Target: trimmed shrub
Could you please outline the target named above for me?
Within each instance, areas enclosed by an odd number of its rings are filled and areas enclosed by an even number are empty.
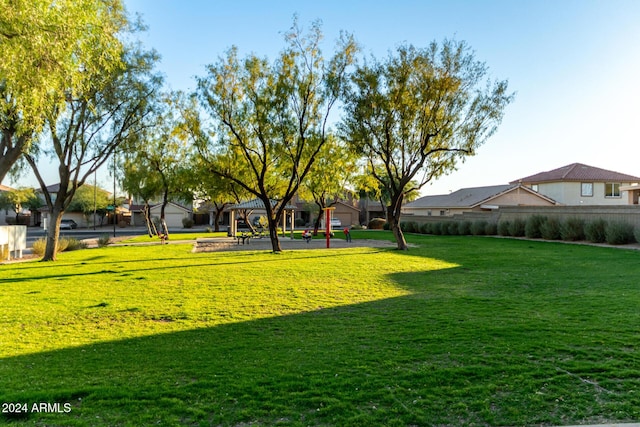
[[[442,233],[442,223],[438,222],[431,224],[431,233],[435,235],[441,235]]]
[[[639,242],[640,242],[640,227],[634,229],[634,236],[636,241]]]
[[[546,240],[560,240],[561,236],[560,231],[561,223],[555,218],[549,218],[541,225],[540,229],[541,233],[541,237]]]
[[[194,221],[190,218],[183,218],[182,220],[183,228],[185,228],[189,229],[193,227],[194,223]]]
[[[472,223],[469,221],[463,221],[459,223],[458,224],[458,234],[463,235],[470,235],[471,233],[471,227]]]
[[[561,225],[560,231],[562,240],[569,241],[573,241],[584,240],[585,236],[584,228],[585,226],[585,220],[578,218],[567,218]]]
[[[509,236],[510,234],[509,230],[510,228],[510,222],[506,220],[504,221],[500,221],[498,225],[498,234],[502,236]]]
[[[602,219],[598,219],[593,221],[586,224],[584,229],[585,231],[585,236],[588,241],[595,243],[604,243],[606,240],[605,229],[607,225],[606,221]]]
[[[546,221],[546,217],[541,215],[533,215],[528,217],[526,221],[525,228],[525,236],[528,238],[538,238],[542,237],[540,228],[542,224]]]
[[[494,222],[488,222],[485,228],[485,234],[490,236],[497,235],[498,233],[498,225]]]
[[[432,234],[432,223],[427,222],[420,225],[420,233],[425,234]]]
[[[630,243],[634,241],[634,228],[631,224],[624,222],[619,222],[615,221],[608,224],[605,228],[605,239],[608,244],[616,245],[620,245]]]
[[[383,229],[387,222],[384,218],[373,218],[375,219],[371,219],[367,227],[368,229],[372,229],[379,230]]]
[[[511,223],[509,227],[509,234],[514,237],[523,237],[525,234],[525,226],[526,224],[524,220],[517,218],[511,222]]]
[[[419,231],[419,226],[417,223],[413,222],[406,222],[405,225],[406,229],[402,230],[410,233],[414,233],[418,231]]]
[[[476,221],[471,224],[470,231],[472,235],[482,235],[486,234],[486,229],[488,222],[483,220],[478,220],[480,221]]]
[[[459,226],[458,222],[454,221],[451,221],[447,223],[447,230],[449,235],[458,235],[459,233]]]

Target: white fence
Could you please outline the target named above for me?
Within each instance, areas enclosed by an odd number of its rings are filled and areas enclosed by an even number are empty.
[[[27,226],[21,225],[12,225],[10,226],[0,226],[0,260],[10,260],[12,253],[14,258],[22,258],[22,251],[26,249]]]

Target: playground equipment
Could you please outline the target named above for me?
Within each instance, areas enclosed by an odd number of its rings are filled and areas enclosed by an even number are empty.
[[[168,228],[164,219],[160,220],[159,224],[160,228],[158,232],[158,228],[153,220],[152,220],[150,212],[150,206],[146,202],[143,211],[145,220],[147,227],[148,232],[150,239],[157,235],[160,239],[163,245],[169,236]]]

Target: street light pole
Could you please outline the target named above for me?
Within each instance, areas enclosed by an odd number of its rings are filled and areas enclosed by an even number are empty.
[[[113,236],[115,239],[116,235],[116,222],[117,218],[116,211],[116,152],[114,149],[113,155],[114,153],[113,160]]]

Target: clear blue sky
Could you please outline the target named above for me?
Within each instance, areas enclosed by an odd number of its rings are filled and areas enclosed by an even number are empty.
[[[477,59],[487,63],[492,79],[507,79],[511,90],[517,93],[514,103],[509,106],[498,132],[456,171],[423,188],[422,194],[442,194],[464,187],[501,184],[535,173],[577,162],[640,176],[640,84],[640,0],[587,0],[421,1],[398,0],[392,1],[302,1],[124,0],[130,13],[140,13],[149,29],[139,37],[147,47],[156,49],[162,56],[160,67],[171,89],[190,91],[195,88],[194,76],[204,76],[206,64],[214,63],[231,45],[237,46],[241,54],[253,53],[273,59],[284,45],[282,33],[290,28],[295,13],[304,27],[317,18],[322,21],[328,51],[332,48],[340,29],[352,33],[368,55],[383,56],[403,41],[419,46],[446,38],[464,40],[474,49]]]

